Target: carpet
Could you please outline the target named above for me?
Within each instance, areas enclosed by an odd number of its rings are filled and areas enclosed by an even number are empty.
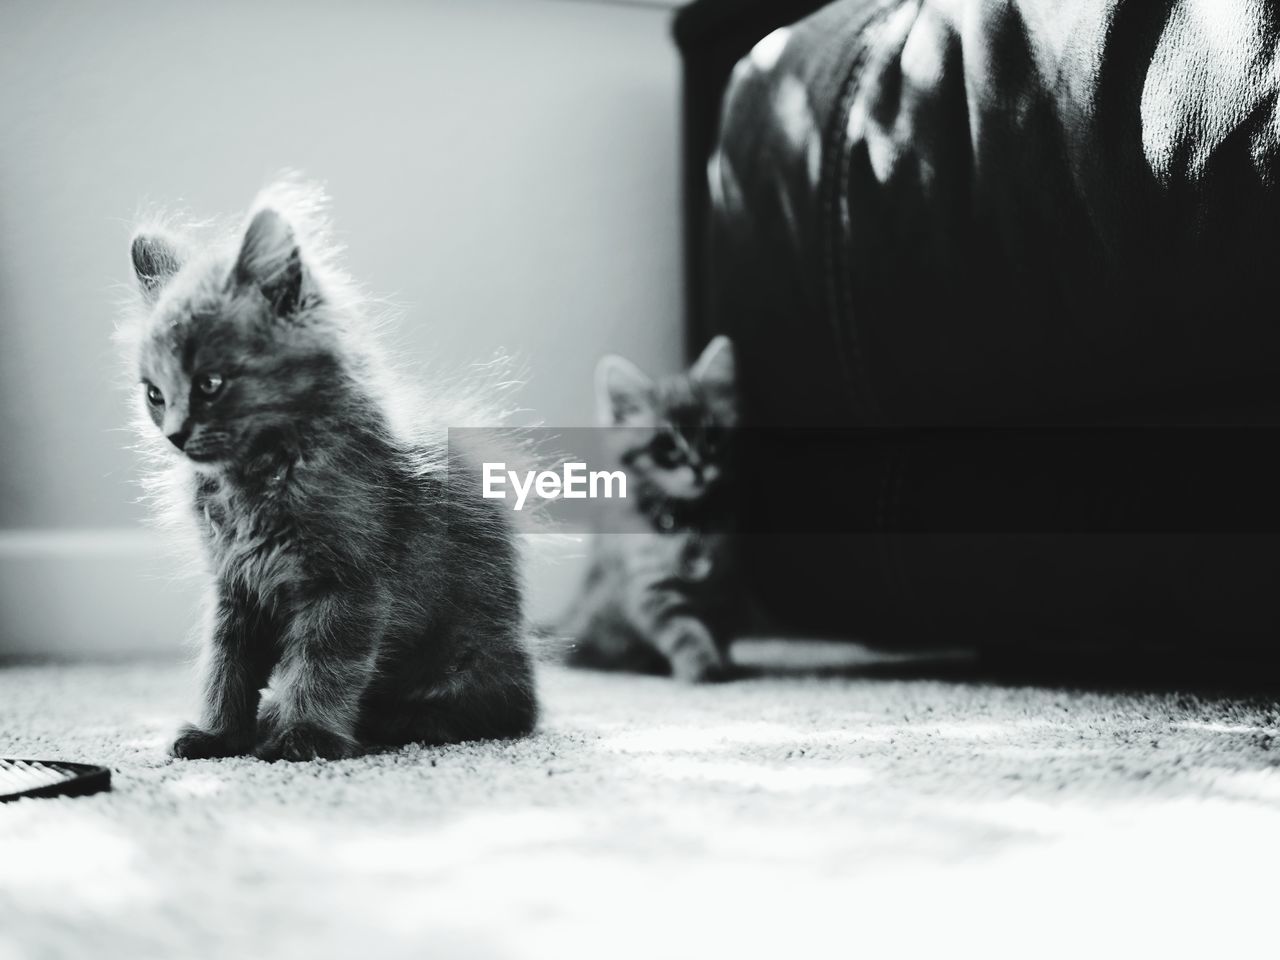
[[[13,666],[0,669],[0,755],[102,762],[114,768],[114,792],[86,798],[0,804],[0,959],[78,957],[746,957],[986,955],[1186,955],[1275,949],[1276,864],[1280,861],[1280,720],[1274,698],[1046,687],[907,671],[766,675],[692,690],[661,679],[543,670],[545,717],[537,734],[523,741],[417,748],[340,762],[269,765],[250,760],[171,762],[164,748],[195,700],[187,666],[147,664]]]

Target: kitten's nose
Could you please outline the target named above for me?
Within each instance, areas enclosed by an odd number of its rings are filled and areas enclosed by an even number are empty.
[[[174,433],[169,434],[167,438],[179,451],[183,450],[190,435],[190,430],[185,428]]]

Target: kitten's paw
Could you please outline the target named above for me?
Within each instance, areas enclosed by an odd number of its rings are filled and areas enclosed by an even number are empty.
[[[670,657],[672,676],[678,681],[688,683],[707,683],[727,679],[729,675],[729,666],[725,659],[716,649],[697,645],[688,645],[676,650]]]
[[[255,752],[257,758],[268,761],[303,761],[315,759],[341,759],[354,756],[359,752],[358,744],[351,739],[313,724],[302,723],[283,728],[269,739],[259,744]]]
[[[171,756],[181,759],[206,759],[236,756],[246,753],[245,745],[226,735],[203,730],[193,725],[188,724],[182,727],[170,749]]]
[[[274,703],[265,698],[256,720],[257,744],[262,745],[276,738],[281,730],[283,725]]]

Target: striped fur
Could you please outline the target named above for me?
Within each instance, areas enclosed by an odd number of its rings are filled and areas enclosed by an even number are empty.
[[[628,472],[633,491],[607,520],[608,529],[593,535],[591,563],[582,590],[558,632],[572,639],[570,662],[583,667],[665,673],[690,683],[720,678],[727,674],[727,651],[741,607],[731,539],[732,509],[728,441],[737,420],[732,348],[727,338],[715,339],[688,373],[653,381],[624,359],[606,356],[596,374],[600,422],[607,427],[613,456]]]

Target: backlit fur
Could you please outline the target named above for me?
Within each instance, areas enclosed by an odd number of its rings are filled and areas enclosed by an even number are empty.
[[[481,498],[475,463],[445,440],[448,426],[491,426],[499,417],[453,383],[427,395],[383,362],[369,301],[338,267],[319,190],[290,181],[261,194],[243,228],[219,235],[159,223],[138,230],[131,246],[137,294],[118,335],[137,379],[138,424],[152,472],[147,487],[170,530],[194,532],[209,587],[209,614],[203,640],[205,692],[200,723],[181,730],[172,751],[182,758],[255,753],[264,759],[337,758],[376,746],[524,735],[536,724],[536,701],[530,661],[522,642],[521,593],[514,536],[501,506]]]

